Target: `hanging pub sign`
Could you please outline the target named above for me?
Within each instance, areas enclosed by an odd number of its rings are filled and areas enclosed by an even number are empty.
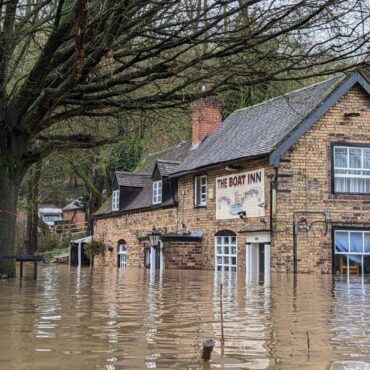
[[[246,217],[265,217],[264,182],[264,169],[259,169],[253,171],[234,174],[216,178],[216,219],[227,219],[238,218],[242,215]]]

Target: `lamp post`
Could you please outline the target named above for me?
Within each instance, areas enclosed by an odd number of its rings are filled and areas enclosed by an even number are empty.
[[[159,243],[161,234],[153,225],[153,229],[152,230],[148,235],[149,242],[153,252],[155,253],[155,254],[154,262],[151,257],[151,262],[153,261],[156,269],[159,269],[160,267],[160,252]]]

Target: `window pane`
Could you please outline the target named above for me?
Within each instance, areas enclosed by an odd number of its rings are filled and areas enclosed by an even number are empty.
[[[362,153],[361,149],[357,148],[349,148],[349,167],[352,168],[361,168],[361,153]]]
[[[363,268],[364,274],[370,274],[370,256],[364,256],[364,263]]]
[[[215,239],[215,243],[216,265],[216,269],[218,266],[222,266],[222,270],[228,271],[230,265],[236,266],[237,262],[236,236],[234,240],[234,245],[231,244],[232,237],[228,236],[217,236]]]
[[[335,234],[335,251],[340,253],[347,252],[349,251],[348,238],[348,232],[338,231],[336,231]]]
[[[347,168],[347,148],[343,147],[336,147],[335,150],[335,167]]]
[[[363,239],[362,232],[351,232],[350,235],[350,252],[363,252]]]
[[[363,149],[363,168],[367,168],[370,169],[370,149]]]
[[[236,244],[236,237],[231,237],[231,242],[232,244]]]
[[[370,234],[369,232],[365,232],[364,235],[364,252],[366,253],[370,253]]]
[[[335,181],[335,192],[337,193],[341,193],[348,192],[347,181],[347,179],[345,178],[337,178],[336,176]]]

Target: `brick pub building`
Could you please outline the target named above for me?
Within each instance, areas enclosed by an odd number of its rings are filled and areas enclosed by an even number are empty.
[[[193,140],[147,157],[142,173],[116,172],[113,197],[95,215],[95,238],[114,248],[97,259],[97,264],[128,265],[156,268],[181,268],[231,270],[244,270],[249,274],[274,271],[280,272],[357,273],[370,273],[370,86],[366,75],[359,71],[347,77],[339,76],[250,107],[235,111],[221,123],[222,104],[215,98],[209,97],[193,104]],[[151,248],[147,236],[153,226],[161,233],[158,248]]]

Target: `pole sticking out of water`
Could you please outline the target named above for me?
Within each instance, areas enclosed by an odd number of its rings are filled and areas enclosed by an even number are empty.
[[[307,349],[309,355],[310,349],[310,340],[309,333],[310,332],[306,331],[307,345]]]
[[[212,352],[213,351],[214,343],[211,339],[207,339],[209,340],[205,340],[203,343],[202,359],[207,362],[210,361]]]
[[[224,328],[223,311],[223,285],[221,282],[220,289],[220,307],[221,325],[221,342],[222,348],[223,350],[224,342]]]

